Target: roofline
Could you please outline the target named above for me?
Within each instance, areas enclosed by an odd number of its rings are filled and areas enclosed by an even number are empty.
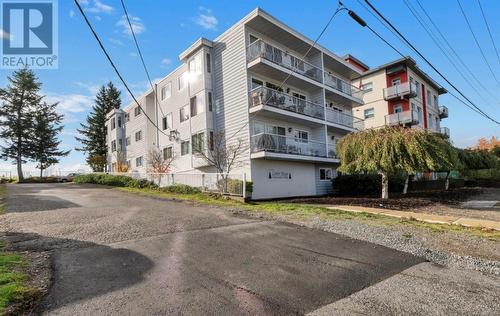
[[[440,94],[444,94],[448,92],[445,88],[440,85],[425,72],[419,68],[415,60],[409,56],[404,57],[400,58],[387,63],[381,65],[375,68],[369,70],[365,72],[360,76],[354,79],[358,79],[385,69],[391,66],[396,65],[400,63],[404,63],[419,75],[429,82],[438,92]]]
[[[179,54],[179,58],[180,60],[184,60],[191,55],[194,51],[203,46],[206,46],[212,48],[213,46],[213,42],[203,37],[201,37],[197,40],[183,52]]]
[[[341,57],[345,60],[346,58],[354,60],[354,61],[362,66],[368,70],[366,71],[370,70],[370,67],[365,63],[361,61],[361,60],[350,54],[347,54]]]

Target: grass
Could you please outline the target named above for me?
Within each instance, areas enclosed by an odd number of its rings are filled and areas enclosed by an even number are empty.
[[[16,304],[22,304],[30,298],[36,290],[28,286],[28,274],[26,273],[27,263],[24,258],[20,253],[6,251],[3,242],[0,246],[0,315],[4,315],[9,307]]]
[[[281,216],[291,220],[307,220],[317,217],[324,220],[356,220],[370,225],[385,226],[401,225],[406,226],[429,230],[435,233],[439,233],[452,232],[472,235],[496,241],[500,241],[500,232],[493,230],[486,230],[481,228],[467,227],[456,225],[437,224],[418,221],[414,219],[399,219],[382,215],[359,212],[350,212],[323,207],[310,205],[274,202],[250,203],[244,203],[229,199],[218,198],[210,195],[201,193],[195,194],[180,194],[163,192],[153,189],[123,188],[117,188],[118,190],[152,197],[172,199],[217,206],[233,207],[250,212],[261,213],[273,216]]]

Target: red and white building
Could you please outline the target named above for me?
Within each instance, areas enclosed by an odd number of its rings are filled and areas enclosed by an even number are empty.
[[[448,117],[448,107],[439,104],[439,96],[447,92],[444,88],[437,83],[417,66],[415,60],[409,57],[399,59],[372,69],[351,55],[347,55],[343,58],[349,63],[362,71],[362,75],[352,81],[353,85],[359,87],[363,90],[363,104],[353,107],[353,115],[364,119],[364,128],[375,128],[383,126],[393,126],[398,125],[416,128],[423,128],[444,134],[449,137],[449,129],[441,125],[441,120]]]

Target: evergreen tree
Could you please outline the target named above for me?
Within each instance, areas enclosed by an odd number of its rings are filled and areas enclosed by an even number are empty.
[[[62,151],[58,149],[61,142],[57,137],[63,128],[61,124],[63,117],[63,115],[56,112],[57,103],[51,104],[43,102],[37,108],[33,116],[33,135],[31,139],[32,144],[31,149],[31,157],[33,161],[37,162],[37,166],[40,170],[40,177],[43,177],[43,171],[52,165],[59,162],[59,157],[66,156],[71,152],[69,151]]]
[[[113,84],[111,81],[106,86],[102,86],[99,90],[96,96],[94,105],[91,112],[87,117],[85,124],[81,123],[81,128],[77,131],[83,136],[75,138],[82,144],[81,148],[77,148],[78,151],[82,151],[86,153],[86,163],[92,168],[94,172],[101,172],[105,171],[107,150],[106,137],[107,132],[105,127],[106,117],[107,114],[114,109],[119,109],[121,105],[120,92]]]
[[[7,160],[11,160],[17,165],[18,181],[23,181],[22,165],[30,157],[32,149],[30,148],[32,143],[29,141],[33,127],[33,115],[35,107],[39,104],[42,96],[38,95],[41,85],[33,71],[26,68],[14,71],[12,76],[8,77],[8,86],[4,89],[0,89],[0,99],[2,102],[0,105],[0,137],[2,140],[0,147],[0,158]]]

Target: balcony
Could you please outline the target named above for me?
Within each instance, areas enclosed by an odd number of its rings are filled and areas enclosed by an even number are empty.
[[[321,83],[322,81],[322,73],[321,69],[307,62],[300,60],[303,59],[294,56],[276,47],[261,40],[257,40],[249,45],[247,48],[247,62],[250,62],[258,58],[262,58],[287,69]]]
[[[448,127],[441,127],[440,129],[440,133],[448,138],[450,137],[450,131]]]
[[[391,87],[385,88],[383,90],[384,99],[387,101],[388,100],[396,99],[409,98],[416,97],[417,95],[416,90],[417,92],[417,88],[415,84],[416,83],[412,83],[407,82],[392,86]]]
[[[411,125],[415,125],[419,123],[419,120],[417,111],[402,111],[404,112],[400,112],[391,114],[385,116],[385,124],[389,126],[400,125],[404,125],[408,124]]]
[[[439,116],[442,120],[444,118],[448,118],[448,108],[445,106],[439,106]]]
[[[329,158],[338,159],[336,148],[336,145],[334,144],[328,144],[328,150],[327,154]]]
[[[323,120],[324,118],[324,107],[318,104],[295,97],[294,97],[282,92],[264,87],[259,87],[249,91],[250,103],[249,101],[250,107],[260,106],[265,105],[288,111]]]
[[[326,72],[324,74],[324,83],[329,87],[341,92],[350,96],[361,100],[363,95],[363,91],[362,90],[339,78],[330,73]]]
[[[360,130],[364,129],[364,121],[361,119],[354,117],[350,115],[334,109],[326,108],[326,121],[336,124],[342,125],[351,128],[358,130]]]
[[[336,159],[335,150],[327,150],[327,146],[325,143],[309,140],[303,140],[292,137],[285,136],[267,133],[261,133],[251,136],[251,154],[264,153],[258,157],[268,157],[280,159],[293,159],[294,155],[299,160],[331,161],[331,159]]]

